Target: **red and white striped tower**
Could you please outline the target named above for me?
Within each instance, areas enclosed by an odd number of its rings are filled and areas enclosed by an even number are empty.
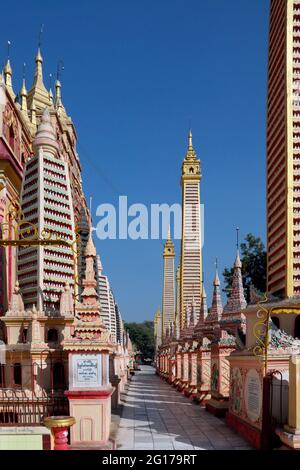
[[[181,329],[184,325],[185,315],[185,306],[191,304],[194,297],[195,307],[196,323],[200,314],[201,296],[202,273],[201,234],[200,201],[200,190],[201,168],[200,162],[193,147],[192,138],[192,133],[190,130],[188,140],[188,149],[182,165],[182,174],[181,178],[182,194],[182,232],[181,247],[180,278],[181,285],[180,290],[180,309]]]
[[[171,239],[169,229],[168,238],[164,246],[163,255],[164,270],[163,271],[163,292],[162,315],[162,329],[163,327],[162,335],[163,339],[166,335],[166,331],[170,324],[170,322],[173,323],[175,319],[175,297],[174,274],[174,260],[175,256],[174,245]]]

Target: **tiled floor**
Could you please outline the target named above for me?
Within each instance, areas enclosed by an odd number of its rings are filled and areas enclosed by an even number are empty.
[[[156,376],[153,368],[149,366],[142,366],[141,372],[137,372],[129,386],[129,389],[124,406],[117,435],[117,448],[125,450],[141,449],[146,450],[181,450],[248,449],[252,448],[238,435],[225,425],[223,420],[216,418],[181,394],[172,387]]]

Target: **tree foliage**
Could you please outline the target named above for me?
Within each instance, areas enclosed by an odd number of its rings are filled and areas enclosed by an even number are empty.
[[[246,298],[249,303],[250,297],[250,288],[251,284],[258,290],[261,292],[266,292],[266,270],[267,258],[265,248],[263,242],[259,237],[256,237],[250,233],[245,236],[245,242],[240,244],[240,248],[242,267],[243,284],[246,292]],[[225,267],[223,274],[225,282],[225,287],[224,291],[229,297],[231,289],[233,273],[233,268],[229,269]]]
[[[154,325],[153,321],[145,321],[142,323],[135,323],[137,322],[130,323],[126,323],[125,327],[129,332],[130,337],[132,342],[136,347],[142,354],[144,358],[153,358],[154,356],[155,345],[154,344]]]

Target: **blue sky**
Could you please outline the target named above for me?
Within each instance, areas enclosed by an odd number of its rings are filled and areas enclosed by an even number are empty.
[[[210,297],[215,257],[219,257],[219,271],[232,264],[235,254],[235,227],[240,226],[241,237],[249,231],[265,239],[265,146],[268,22],[269,0],[90,0],[83,2],[48,0],[41,2],[30,0],[26,2],[13,0],[8,8],[2,10],[0,38],[2,45],[2,60],[6,60],[6,41],[11,40],[11,59],[15,92],[20,87],[23,61],[27,64],[27,89],[31,85],[40,24],[45,23],[42,45],[45,85],[49,84],[49,73],[55,74],[58,60],[64,60],[65,67],[62,77],[63,101],[76,126],[79,138],[78,148],[83,170],[84,187],[87,198],[93,196],[94,225],[98,222],[95,213],[98,203],[117,203],[119,195],[127,195],[129,204],[137,202],[147,204],[181,202],[180,179],[182,160],[186,152],[188,127],[191,123],[195,148],[202,163],[201,199],[205,206],[205,241],[203,256],[206,288]],[[162,240],[110,240],[96,242],[106,271],[126,321],[139,321],[152,318],[162,296]],[[179,242],[175,251],[179,254]]]

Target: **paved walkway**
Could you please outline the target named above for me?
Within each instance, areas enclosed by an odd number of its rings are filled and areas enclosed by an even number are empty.
[[[130,385],[124,406],[117,435],[117,449],[130,450],[136,449],[149,450],[182,450],[247,449],[252,449],[239,435],[226,426],[225,422],[213,416],[184,396],[156,375],[154,368],[147,366],[142,366],[142,370],[136,373]]]

